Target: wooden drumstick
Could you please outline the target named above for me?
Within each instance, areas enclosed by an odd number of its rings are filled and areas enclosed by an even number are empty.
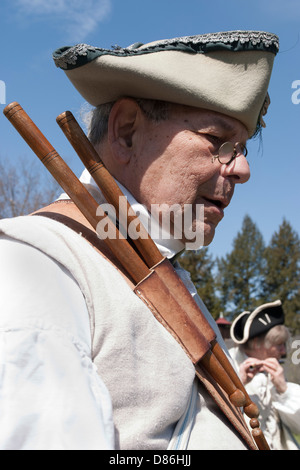
[[[127,229],[132,221],[141,225],[140,237],[136,240],[133,240],[139,252],[146,262],[149,268],[151,268],[161,261],[163,257],[150,237],[140,222],[137,216],[133,214],[128,201],[126,208],[127,213],[123,214],[119,213],[120,207],[119,203],[120,197],[124,196],[119,187],[101,161],[99,155],[91,143],[73,115],[69,110],[60,114],[56,119],[57,122],[72,146],[102,192],[106,200],[113,205],[120,219],[127,221]],[[215,339],[215,333],[206,322],[206,328],[210,328],[210,338],[214,354],[222,364],[224,368],[231,377],[237,388],[241,390],[246,397],[244,408],[245,413],[250,417],[257,417],[259,413],[257,406],[251,401],[243,385],[232,368],[226,356]],[[202,331],[204,326],[202,323],[201,327]]]
[[[4,109],[3,113],[16,129],[63,189],[74,202],[95,230],[100,220],[105,217],[107,222],[108,229],[112,233],[116,233],[116,237],[112,240],[108,238],[105,241],[111,250],[115,250],[118,254],[118,258],[122,265],[127,264],[128,271],[133,280],[137,275],[140,280],[150,272],[144,262],[136,256],[134,250],[129,244],[127,240],[122,237],[105,213],[67,165],[33,122],[23,109],[17,102],[13,102]]]
[[[119,198],[124,196],[119,187],[101,161],[99,155],[91,143],[73,115],[70,111],[65,111],[58,116],[56,120],[62,130],[84,165],[94,179],[99,188],[102,192],[106,200],[113,205],[120,219],[127,221],[127,228],[133,220],[137,224],[141,225],[140,237],[133,241],[142,257],[144,258],[149,268],[151,268],[161,261],[163,258],[152,239],[149,236],[136,215],[132,215],[132,211],[128,202],[126,207],[127,213],[123,214],[119,214]],[[248,417],[257,417],[259,413],[257,406],[251,401],[242,384],[236,375],[223,351],[215,339],[215,333],[206,321],[206,325],[200,324],[201,332],[205,328],[210,330],[209,334],[213,352],[236,385],[247,397],[244,410]]]
[[[77,206],[93,227],[96,230],[101,217],[106,217],[106,215],[94,199],[66,164],[19,104],[15,102],[7,106],[4,110],[4,114],[9,120],[52,175]],[[210,350],[210,345],[205,338],[188,317],[185,317],[185,327],[189,335],[193,340],[194,348],[196,352],[194,359],[195,363],[199,361],[203,364],[208,373],[215,379],[228,394],[233,404],[238,407],[242,406],[245,400],[242,392],[238,390],[226,372],[219,363]],[[128,271],[134,282],[138,284],[142,280],[148,276],[151,272],[144,262],[130,245],[126,239],[118,235],[115,239],[111,240],[107,237],[104,241],[119,260],[123,267]],[[205,346],[205,352],[197,355],[197,344],[201,344]],[[178,310],[182,313],[183,311],[178,304]]]
[[[140,254],[146,262],[149,268],[153,267],[162,260],[162,256],[154,243],[148,235],[136,216],[130,212],[130,206],[127,202],[126,213],[121,215],[118,211],[119,207],[119,198],[124,195],[115,181],[102,163],[98,154],[70,111],[66,111],[58,116],[56,120],[83,163],[108,201],[114,206],[120,219],[127,221],[127,228],[132,221],[141,225],[140,238],[134,242]],[[226,382],[222,376],[225,370],[231,381],[225,388],[231,399],[238,406],[243,406],[245,414],[252,419],[259,417],[259,412],[258,408],[250,398],[238,376],[233,369],[226,355],[216,340],[214,333],[203,314],[200,321],[201,332],[203,330],[209,331],[208,335],[212,350],[202,358],[202,364],[205,364],[206,370],[213,363],[214,373],[218,372],[220,374],[218,383],[223,382],[224,385]],[[259,448],[268,448],[268,446],[262,432],[259,428],[259,421],[256,419],[255,433],[253,430],[253,435]],[[235,392],[232,386],[232,382],[236,388]],[[199,323],[199,315],[196,322]]]
[[[102,192],[106,200],[115,207],[119,222],[124,221],[126,224],[125,229],[127,233],[129,227],[134,224],[136,228],[136,233],[139,233],[139,237],[132,240],[134,244],[145,261],[150,268],[162,260],[162,255],[153,241],[149,236],[147,231],[134,212],[127,201],[125,207],[120,203],[120,199],[125,197],[117,184],[101,161],[99,156],[95,149],[70,111],[67,111],[60,114],[56,119],[57,122],[84,165],[91,175]],[[125,209],[121,214],[122,209]]]
[[[101,217],[106,217],[106,213],[99,214],[99,206],[51,145],[27,115],[20,105],[15,102],[7,106],[4,110],[4,114],[14,126],[61,186],[74,202],[95,230]],[[210,344],[207,343],[208,350],[199,361],[207,371],[228,394],[233,404],[238,407],[242,406],[245,401],[244,394],[236,386],[227,372],[222,366],[214,354],[210,349]],[[149,274],[147,267],[131,248],[127,241],[120,236],[115,238],[112,244],[110,239],[105,240],[108,245],[128,272],[137,283]],[[261,448],[268,448],[261,430],[256,427],[253,431],[254,440],[260,440],[260,444]],[[205,343],[205,339],[187,318],[185,324],[190,327],[191,331],[196,337],[196,341]],[[117,248],[117,254],[115,248]]]

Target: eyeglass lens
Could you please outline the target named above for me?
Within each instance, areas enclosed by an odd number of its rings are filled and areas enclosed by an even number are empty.
[[[247,153],[246,149],[244,145],[240,143],[236,143],[235,145],[231,142],[225,142],[225,143],[221,145],[218,156],[221,163],[226,163],[231,160],[231,159],[237,155],[242,154],[246,157]]]

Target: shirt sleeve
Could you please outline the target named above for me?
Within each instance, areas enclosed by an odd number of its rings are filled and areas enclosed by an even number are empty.
[[[284,393],[280,394],[276,393],[273,401],[273,405],[279,414],[282,421],[292,432],[297,434],[300,433],[300,385],[293,383],[287,382],[287,389]]]
[[[91,359],[91,345],[89,317],[83,296],[74,278],[60,265],[38,250],[26,244],[1,237],[0,242],[0,435],[0,450],[91,450],[114,449],[114,431],[110,396]]]

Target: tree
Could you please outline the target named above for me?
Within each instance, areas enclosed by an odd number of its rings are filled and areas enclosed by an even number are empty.
[[[266,301],[281,299],[285,313],[285,324],[290,327],[295,334],[300,333],[300,242],[298,234],[294,231],[289,223],[284,219],[277,232],[274,233],[268,246],[265,251],[264,255],[266,260],[266,269],[264,277],[264,292]]]
[[[17,161],[15,165],[4,161],[3,158],[0,158],[0,218],[13,217],[30,213],[39,208],[50,203],[56,198],[59,193],[59,188],[56,182],[47,173],[42,166],[36,165],[34,161],[29,164],[25,159]]]
[[[181,266],[191,274],[191,278],[196,288],[199,295],[205,304],[212,316],[216,318],[220,316],[221,306],[218,298],[216,295],[216,290],[215,277],[213,273],[215,267],[215,263],[207,247],[204,247],[197,251],[190,251],[184,252],[179,261]]]
[[[233,242],[233,250],[224,258],[218,259],[218,285],[219,293],[223,308],[233,316],[245,310],[251,310],[258,305],[262,296],[262,277],[264,270],[264,262],[263,255],[265,247],[262,235],[255,224],[247,214],[244,218],[241,230],[237,235]]]

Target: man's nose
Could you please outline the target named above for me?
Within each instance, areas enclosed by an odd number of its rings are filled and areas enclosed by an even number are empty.
[[[247,160],[244,155],[239,154],[229,165],[222,165],[223,173],[224,171],[223,176],[229,176],[235,179],[235,183],[237,184],[241,184],[245,183],[249,180],[250,176],[250,169],[249,164]]]

